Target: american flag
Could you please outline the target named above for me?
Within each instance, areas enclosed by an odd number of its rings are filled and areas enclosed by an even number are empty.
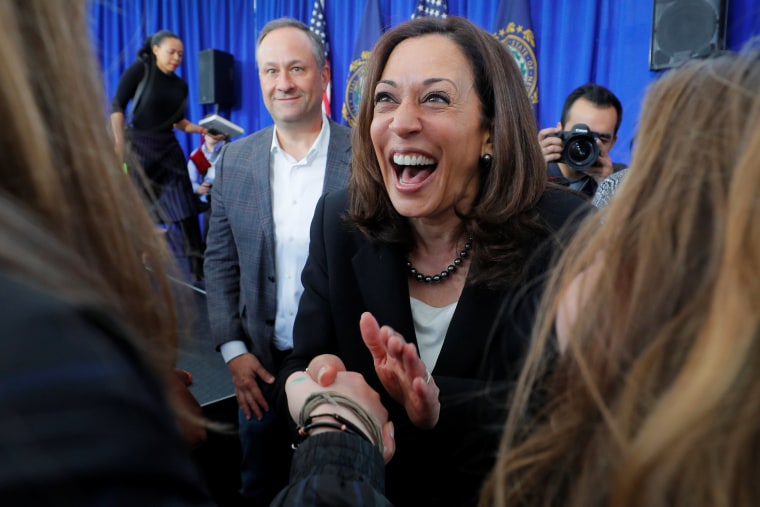
[[[323,0],[315,0],[312,9],[309,25],[310,30],[315,33],[321,38],[325,51],[326,63],[329,69],[330,63],[329,56],[330,52],[327,31],[326,19],[324,13]],[[329,118],[331,115],[331,104],[330,100],[331,94],[331,82],[328,80],[328,84],[323,94],[323,110]]]
[[[414,11],[411,16],[411,20],[419,17],[434,17],[447,18],[447,0],[418,0]]]

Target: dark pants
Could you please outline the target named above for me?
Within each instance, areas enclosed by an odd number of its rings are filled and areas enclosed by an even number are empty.
[[[281,420],[275,410],[272,396],[268,395],[269,385],[260,384],[271,408],[260,421],[253,415],[251,419],[247,420],[243,411],[239,409],[239,433],[242,453],[241,474],[241,495],[246,499],[252,501],[251,505],[268,505],[277,493],[288,484],[290,465],[293,453],[288,421]],[[274,351],[275,371],[279,371],[282,361],[288,352]]]
[[[277,493],[288,484],[290,460],[292,452],[289,441],[284,430],[285,421],[280,421],[272,407],[259,422],[254,415],[249,421],[245,417],[243,411],[239,409],[239,433],[242,453],[241,474],[241,495],[246,499],[252,501],[251,505],[268,505]]]

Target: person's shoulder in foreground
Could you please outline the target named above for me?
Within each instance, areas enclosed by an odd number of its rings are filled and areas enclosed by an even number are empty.
[[[0,448],[3,465],[0,470],[0,505],[84,505],[88,504],[129,505],[211,505],[163,397],[158,382],[140,356],[136,343],[109,314],[99,309],[73,306],[48,292],[0,273],[0,319],[4,337],[0,345],[0,393],[0,409],[3,415]]]
[[[566,227],[574,228],[589,215],[593,213],[596,209],[591,205],[589,201],[577,193],[564,187],[550,183],[547,187],[537,204],[537,209],[540,214],[549,227],[553,230],[560,230]]]

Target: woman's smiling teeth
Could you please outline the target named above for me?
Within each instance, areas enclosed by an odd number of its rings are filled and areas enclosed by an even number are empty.
[[[413,155],[393,154],[393,162],[399,165],[408,166],[431,165],[435,164],[435,160],[431,158],[420,155]]]
[[[394,154],[393,159],[400,183],[407,185],[416,185],[420,184],[430,176],[434,170],[437,163],[433,158],[422,155]]]

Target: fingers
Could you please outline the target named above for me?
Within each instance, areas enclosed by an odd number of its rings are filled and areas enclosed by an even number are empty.
[[[245,416],[248,421],[253,413],[249,406],[246,402],[243,392],[236,388],[235,393],[236,399],[239,407]]]
[[[594,166],[588,169],[587,173],[595,179],[599,183],[612,174],[614,171],[613,163],[606,150],[603,144],[600,140],[597,140],[597,144],[600,149],[600,154]]]
[[[269,405],[258,385],[258,379],[271,384],[274,380],[274,376],[263,367],[254,354],[244,353],[230,360],[227,364],[232,374],[232,378],[238,404],[248,420],[254,415],[260,420],[263,416],[263,412],[269,410]]]
[[[273,375],[257,361],[258,365],[254,370],[255,374],[265,382],[268,384],[274,383],[275,379],[274,375]]]
[[[558,123],[557,127],[550,127],[540,130],[538,136],[544,158],[546,162],[550,162],[558,160],[560,158],[562,150],[562,140],[555,135],[561,131],[561,125]]]
[[[423,429],[431,429],[437,424],[440,414],[440,404],[439,397],[440,391],[433,377],[428,378],[427,375],[424,377],[418,376],[413,379],[412,384],[412,402],[406,408],[411,421],[416,426]]]
[[[392,458],[395,453],[395,429],[393,425],[392,421],[386,421],[382,426],[382,435],[384,447],[383,456],[384,462],[387,464]]]
[[[233,380],[236,378],[245,378],[252,377],[255,381],[256,377],[261,378],[265,383],[272,384],[276,378],[267,370],[266,370],[255,355],[251,353],[244,353],[230,360],[227,364],[233,375]]]
[[[401,335],[388,326],[378,327],[378,323],[371,314],[365,313],[359,321],[363,339],[373,356],[375,367],[381,382],[389,394],[398,402],[403,404],[413,424],[418,427],[428,429],[433,427],[437,424],[440,412],[439,389],[433,380],[428,381],[429,375],[424,361],[419,357],[416,347],[413,343],[407,343]]]
[[[427,371],[425,364],[419,356],[415,345],[411,343],[407,343],[402,336],[389,328],[387,328],[389,333],[387,344],[388,355],[402,364],[404,370],[409,378],[420,376],[426,377]]]
[[[266,399],[255,381],[249,384],[249,388],[244,390],[244,399],[255,415],[260,421],[263,417],[263,411],[269,411],[270,408]]]
[[[432,428],[437,424],[440,414],[439,389],[434,380],[429,374],[426,366],[418,354],[414,344],[406,343],[398,333],[393,332],[388,340],[387,348],[389,352],[389,358],[401,364],[404,380],[401,384],[407,386],[403,403],[413,424],[419,428],[428,429]]]
[[[262,420],[264,411],[268,411],[269,407],[260,390],[256,389],[258,392],[258,396],[250,391],[248,390],[236,388],[235,391],[238,404],[248,420],[249,420],[254,416],[259,420]]]
[[[334,382],[338,372],[347,370],[342,360],[337,356],[330,354],[322,354],[314,358],[309,364],[306,370],[307,374],[317,383],[325,387],[330,385]]]
[[[378,322],[370,312],[364,312],[361,316],[359,324],[362,339],[372,355],[376,363],[386,356],[385,346],[381,340],[380,335],[380,328]]]
[[[427,401],[437,400],[438,395],[440,391],[435,381],[435,379],[432,375],[428,376],[427,372],[424,376],[418,376],[413,379],[412,386],[414,392],[420,397]]]
[[[424,382],[427,378],[427,369],[424,363],[417,353],[417,348],[413,343],[409,343],[398,333],[388,326],[383,326],[380,331],[381,340],[385,343],[384,349],[386,352],[387,360],[396,362],[400,364],[401,368],[397,374],[406,378],[407,385],[411,385],[414,378],[418,377],[422,377]]]
[[[542,129],[538,132],[538,138],[541,143],[548,138],[561,131],[558,123],[558,127],[549,127]]]
[[[332,385],[336,379],[339,372],[338,368],[331,364],[330,364],[319,367],[317,370],[316,376],[316,380],[321,386],[326,387]]]
[[[192,378],[192,374],[188,371],[177,368],[173,369],[173,376],[185,386],[190,386],[193,382]]]
[[[561,156],[562,150],[561,146],[551,145],[541,149],[544,157],[545,162],[549,163],[550,162],[555,162],[560,160]]]
[[[391,352],[396,358],[400,356],[402,350],[407,343],[401,335],[389,326],[379,327],[379,324],[371,313],[365,311],[360,320],[360,328],[363,340],[370,351],[376,364],[380,361],[384,361]],[[407,345],[411,345],[413,351],[416,353],[416,349],[412,343]]]
[[[389,330],[386,348],[387,353],[394,358],[400,360],[402,357],[404,348],[408,345],[401,335]]]

